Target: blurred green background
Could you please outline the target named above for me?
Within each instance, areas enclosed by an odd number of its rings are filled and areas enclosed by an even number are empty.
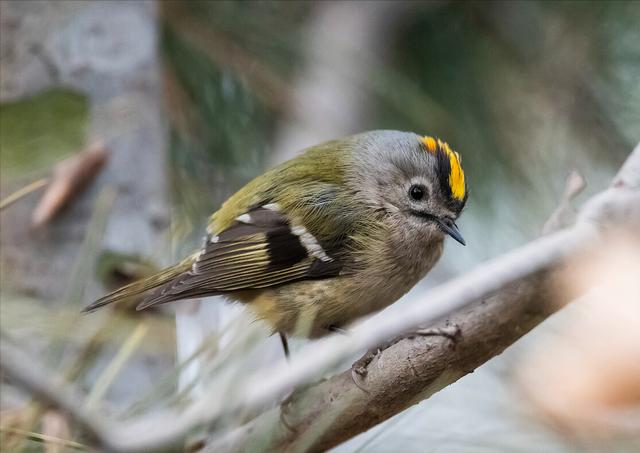
[[[461,154],[471,194],[459,224],[469,246],[462,248],[449,242],[439,267],[400,304],[418,300],[426,289],[539,235],[543,224],[561,198],[567,174],[577,169],[589,184],[580,200],[604,188],[640,137],[640,4],[636,1],[459,1],[409,2],[168,1],[131,4],[124,2],[25,2],[2,2],[3,77],[0,107],[1,197],[47,174],[55,163],[77,152],[96,138],[116,150],[109,167],[76,203],[62,211],[44,233],[24,229],[38,196],[32,195],[2,212],[2,327],[4,334],[42,352],[56,349],[66,360],[55,366],[75,382],[127,415],[174,403],[179,371],[171,368],[185,356],[174,350],[175,330],[171,316],[164,312],[146,316],[142,334],[139,319],[128,313],[121,318],[84,319],[74,336],[64,330],[77,323],[76,310],[110,285],[99,267],[116,255],[127,258],[112,272],[125,279],[131,266],[166,263],[192,250],[200,242],[208,216],[231,194],[255,176],[308,145],[369,129],[400,129],[441,137]],[[515,355],[512,350],[430,400],[337,449],[345,451],[396,451],[398,438],[412,451],[575,451],[577,445],[529,419],[508,382]],[[2,399],[3,411],[25,403],[26,396],[7,392]],[[136,45],[102,45],[102,38],[120,33]],[[126,223],[143,212],[153,233]],[[78,29],[90,37],[82,43],[72,38]],[[38,444],[30,441],[11,448],[35,449]],[[39,419],[35,415],[26,429],[38,430]],[[143,398],[133,388],[145,387],[149,393]],[[74,58],[79,47],[91,57]],[[636,443],[615,446],[631,452]],[[114,16],[100,29],[105,12]],[[58,315],[59,327],[45,321]],[[111,367],[113,383],[103,376]],[[159,383],[154,377],[160,370],[165,377]],[[48,287],[34,281],[55,280]],[[22,43],[27,29],[31,45]],[[105,221],[111,211],[118,221]],[[109,58],[90,58],[101,52]]]
[[[363,48],[347,49],[357,69],[359,61],[369,70],[365,77],[352,76],[339,67],[324,68],[348,89],[363,93],[357,101],[367,105],[356,130],[337,131],[326,139],[362,130],[381,129],[409,130],[443,137],[462,155],[472,194],[462,224],[477,241],[471,240],[463,264],[485,258],[536,235],[561,194],[565,178],[573,168],[581,171],[595,191],[603,185],[632,149],[640,133],[640,86],[638,79],[639,6],[634,2],[542,2],[415,2],[386,7],[377,30],[370,31],[374,44]],[[274,141],[279,142],[279,125],[291,119],[287,101],[296,95],[296,77],[304,76],[309,27],[323,6],[308,3],[236,2],[194,2],[188,6],[167,5],[162,32],[165,62],[172,74],[169,89],[177,95],[169,111],[172,120],[170,153],[174,179],[172,191],[187,214],[200,224],[224,198],[272,163]],[[316,109],[312,101],[303,108]],[[185,37],[180,30],[193,29]],[[327,97],[340,95],[327,90]],[[214,42],[233,43],[229,47]]]

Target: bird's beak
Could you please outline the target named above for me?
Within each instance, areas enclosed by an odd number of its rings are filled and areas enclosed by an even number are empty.
[[[450,236],[455,240],[464,246],[466,245],[465,241],[460,232],[457,226],[453,220],[449,219],[438,219],[438,224],[442,231]]]

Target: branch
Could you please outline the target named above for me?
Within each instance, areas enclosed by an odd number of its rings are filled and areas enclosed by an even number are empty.
[[[563,260],[586,245],[599,239],[599,232],[614,219],[617,223],[640,219],[640,145],[638,145],[614,180],[612,187],[590,200],[582,210],[577,224],[572,228],[551,235],[489,262],[468,274],[442,285],[431,293],[428,304],[417,304],[392,319],[374,319],[354,330],[352,337],[301,351],[288,374],[262,375],[261,383],[247,396],[244,407],[255,407],[290,386],[304,382],[314,366],[318,369],[362,345],[372,346],[379,340],[414,329],[418,324],[440,319],[448,313],[455,312],[445,321],[441,321],[436,329],[452,324],[458,327],[461,334],[453,340],[438,336],[405,338],[381,353],[369,366],[365,383],[366,392],[355,385],[348,371],[295,393],[280,406],[266,412],[248,424],[209,444],[205,451],[239,451],[267,435],[269,442],[261,446],[266,451],[277,451],[283,449],[321,451],[331,448],[425,399],[473,370],[501,352],[542,321],[562,305],[548,303],[554,271]]]
[[[7,337],[3,335],[0,344],[0,371],[22,388],[46,404],[61,411],[80,426],[98,445],[106,447],[108,444],[110,425],[93,413],[84,408],[83,398],[73,390],[59,377],[52,377],[44,375],[42,367],[36,366],[31,358],[10,343]]]

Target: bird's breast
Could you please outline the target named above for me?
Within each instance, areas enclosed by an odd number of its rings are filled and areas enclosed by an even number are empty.
[[[433,266],[442,255],[442,241],[435,241],[422,253],[399,253],[398,249],[390,244],[383,249],[383,254],[367,254],[361,257],[356,271],[337,277],[318,280],[304,280],[276,287],[248,293],[234,299],[246,302],[258,317],[268,322],[274,330],[291,335],[307,337],[319,337],[327,334],[329,326],[344,327],[359,318],[381,310],[396,301],[412,288]]]

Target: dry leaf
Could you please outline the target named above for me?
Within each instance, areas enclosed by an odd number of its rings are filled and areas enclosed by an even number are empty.
[[[72,199],[81,193],[86,186],[102,169],[108,158],[108,152],[103,143],[97,142],[78,154],[57,164],[54,169],[51,181],[32,215],[32,226],[37,228],[46,224]]]

